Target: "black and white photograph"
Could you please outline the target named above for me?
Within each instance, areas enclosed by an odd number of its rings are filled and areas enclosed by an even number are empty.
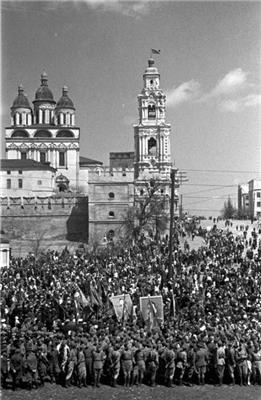
[[[1,399],[9,400],[261,400],[261,1],[124,0],[1,0],[1,102],[0,211]]]

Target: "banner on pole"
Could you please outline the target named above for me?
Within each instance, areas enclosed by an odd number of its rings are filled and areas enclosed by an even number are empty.
[[[126,321],[132,314],[132,308],[133,306],[131,298],[129,294],[123,294],[119,295],[110,297],[110,301],[112,302],[116,316],[119,322],[120,321]]]
[[[159,327],[164,323],[163,302],[162,296],[158,296],[152,296],[140,297],[140,309],[144,320],[149,330]]]

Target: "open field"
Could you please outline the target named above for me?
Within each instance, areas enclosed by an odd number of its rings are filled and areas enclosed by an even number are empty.
[[[15,392],[8,390],[2,391],[2,400],[91,400],[159,400],[235,400],[261,400],[261,386],[241,387],[237,385],[233,387],[225,385],[222,387],[216,387],[211,385],[188,387],[178,387],[168,388],[163,386],[159,386],[152,388],[145,385],[138,387],[125,388],[121,386],[114,388],[103,385],[99,388],[81,388],[71,387],[67,389],[57,385],[46,384],[44,388],[37,389],[30,392],[26,390],[19,390]]]

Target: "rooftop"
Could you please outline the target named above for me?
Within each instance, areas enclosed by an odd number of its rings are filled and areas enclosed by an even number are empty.
[[[17,169],[24,170],[49,170],[54,172],[57,170],[56,169],[50,166],[49,163],[41,163],[34,160],[28,159],[1,159],[0,162],[0,166],[2,170],[19,170]]]
[[[95,160],[81,156],[80,157],[80,165],[103,165],[103,162]]]

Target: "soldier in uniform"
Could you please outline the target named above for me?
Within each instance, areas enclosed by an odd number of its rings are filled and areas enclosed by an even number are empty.
[[[252,354],[253,372],[253,378],[254,384],[258,384],[258,382],[261,386],[261,346],[257,342],[255,343],[254,344],[254,350]]]
[[[195,365],[196,369],[195,371],[198,377],[198,383],[204,385],[205,383],[205,378],[206,370],[208,362],[208,352],[203,343],[199,343],[198,348],[195,355]]]
[[[174,345],[171,343],[169,343],[164,355],[165,363],[165,382],[166,386],[171,387],[173,383],[173,380],[175,372],[175,360],[176,356],[174,350]]]
[[[93,378],[93,359],[92,354],[95,348],[95,347],[91,341],[88,341],[86,346],[84,347],[84,351],[86,366],[86,383],[88,384],[92,384]]]
[[[78,348],[77,351],[77,371],[78,387],[85,386],[87,386],[86,381],[86,365],[84,351],[83,352],[84,348],[83,342]]]
[[[100,387],[100,380],[104,362],[105,358],[105,355],[102,349],[100,344],[97,344],[96,348],[93,350],[92,355],[93,364],[94,378],[94,386],[99,387]]]
[[[153,387],[154,386],[156,385],[156,374],[159,362],[159,357],[158,353],[156,349],[156,345],[152,345],[152,348],[149,352],[148,350],[147,359],[147,368],[146,368],[148,376],[148,381],[149,385]]]
[[[236,361],[238,370],[240,385],[247,385],[248,371],[248,363],[247,361],[248,355],[244,344],[241,342],[237,350],[236,351]]]
[[[19,385],[21,381],[22,377],[23,367],[23,359],[19,348],[17,347],[16,346],[15,350],[10,359],[10,369],[12,377],[12,389],[15,391]]]
[[[120,360],[121,358],[120,345],[116,343],[112,349],[110,356],[110,369],[111,385],[112,387],[116,387],[117,381],[119,375],[120,369]]]
[[[231,342],[229,342],[225,352],[226,352],[226,362],[228,369],[228,374],[231,380],[232,380],[231,384],[234,385],[235,385],[235,375],[234,371],[236,366],[235,353],[234,347],[233,346]]]
[[[131,347],[129,343],[125,343],[124,348],[121,355],[121,359],[122,369],[124,377],[124,386],[128,387],[131,383],[131,375],[133,368],[133,353],[131,349]]]
[[[185,344],[182,348],[181,347],[177,353],[177,363],[176,367],[178,371],[179,381],[179,385],[182,385],[183,383],[183,378],[185,370],[187,363],[187,357],[186,346]]]
[[[223,381],[225,366],[225,347],[221,341],[219,341],[218,344],[216,355],[216,362],[217,370],[218,384],[220,387],[223,383]]]
[[[10,361],[7,355],[7,351],[5,350],[3,350],[1,356],[1,381],[3,389],[6,389],[7,387],[7,380],[9,372],[10,366]]]
[[[133,384],[136,384],[141,385],[143,381],[144,377],[145,369],[145,355],[142,344],[140,343],[139,342],[136,350],[134,354],[134,360],[133,379]]]
[[[187,352],[187,364],[185,370],[185,374],[188,386],[192,386],[193,385],[192,381],[195,370],[195,353],[194,344],[192,343],[190,343]]]
[[[38,363],[37,358],[34,351],[33,350],[33,345],[30,341],[27,345],[27,350],[25,362],[25,373],[27,382],[30,390],[31,390],[33,386],[34,384],[36,388],[37,387],[38,381]]]
[[[48,373],[50,377],[51,381],[51,383],[58,382],[58,379],[61,371],[60,370],[59,362],[58,357],[58,352],[55,345],[54,341],[50,341],[48,347],[47,357],[49,365],[49,368]]]
[[[66,376],[67,376],[67,372],[70,356],[70,351],[69,347],[66,343],[66,341],[64,338],[58,345],[57,347],[59,364],[60,370],[61,379],[61,383],[66,387],[67,387]]]

